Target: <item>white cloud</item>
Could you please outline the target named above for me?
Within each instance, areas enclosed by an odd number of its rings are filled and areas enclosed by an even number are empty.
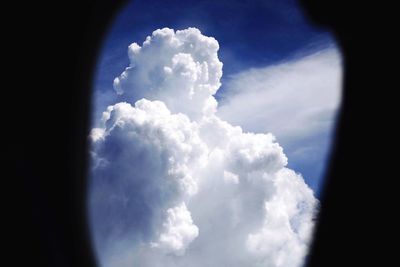
[[[96,249],[102,266],[156,266],[171,267],[230,266],[235,267],[252,266],[291,267],[300,266],[309,243],[317,201],[301,176],[287,168],[287,158],[272,134],[257,134],[243,131],[241,127],[233,126],[215,115],[215,110],[209,109],[211,103],[217,108],[213,94],[219,89],[222,63],[217,58],[218,44],[215,39],[203,36],[197,29],[191,29],[175,32],[169,29],[156,30],[144,43],[142,47],[132,43],[129,50],[131,65],[116,81],[115,88],[130,103],[122,102],[109,107],[103,114],[102,124],[91,133],[93,161],[90,198],[90,215]]]
[[[177,255],[183,255],[187,246],[198,236],[199,231],[197,226],[193,224],[190,212],[188,211],[186,206],[184,202],[178,206],[171,208],[167,210],[167,218],[163,224],[163,228],[162,232],[159,237],[157,242],[151,244],[151,246],[155,248],[159,248],[166,253],[174,253]]]
[[[225,83],[217,114],[218,116],[232,124],[239,125],[246,131],[261,132],[272,132],[284,148],[291,167],[305,174],[307,181],[317,192],[321,188],[324,168],[329,154],[335,120],[341,97],[342,70],[340,53],[337,48],[331,47],[305,56],[296,58],[282,63],[261,68],[253,68],[228,77]]]
[[[213,96],[220,86],[220,79],[222,75],[222,64],[219,60],[217,54],[219,47],[218,42],[213,38],[202,35],[198,29],[192,28],[175,32],[171,29],[165,28],[154,31],[152,36],[148,36],[141,47],[136,42],[130,45],[128,51],[130,66],[118,77],[114,81],[114,88],[124,101],[133,102],[141,98],[164,101],[172,112],[181,112],[196,120],[203,114],[209,114],[215,112],[216,102]]]
[[[247,70],[230,77],[225,85],[225,92],[219,104],[218,116],[236,125],[241,125],[246,131],[265,132],[273,132],[278,139],[286,144],[319,132],[323,132],[331,127],[335,114],[340,102],[342,73],[340,53],[334,48],[329,48],[301,58],[275,65]]]

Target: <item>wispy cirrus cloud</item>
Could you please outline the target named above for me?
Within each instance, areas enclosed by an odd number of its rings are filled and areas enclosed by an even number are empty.
[[[334,119],[335,113],[339,106],[341,94],[341,68],[340,55],[337,49],[331,48],[318,51],[313,54],[278,64],[261,68],[253,68],[229,77],[224,86],[225,90],[219,103],[218,116],[249,131],[266,132],[272,132],[282,141],[289,142],[294,139],[301,138],[315,132],[322,131],[328,127]]]

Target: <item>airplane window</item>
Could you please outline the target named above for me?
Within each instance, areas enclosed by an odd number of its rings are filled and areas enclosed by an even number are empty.
[[[98,62],[94,87],[90,154],[91,158],[88,208],[92,238],[99,263],[102,267],[155,266],[173,267],[188,266],[247,266],[300,267],[304,262],[312,236],[334,126],[336,113],[340,105],[342,72],[341,55],[333,36],[325,30],[311,25],[295,0],[211,1],[137,0],[124,7],[117,16],[104,41]]]

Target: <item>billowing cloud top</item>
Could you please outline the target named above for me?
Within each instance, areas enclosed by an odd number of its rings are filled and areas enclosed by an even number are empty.
[[[218,44],[214,38],[203,36],[199,30],[192,28],[175,32],[167,28],[154,31],[141,47],[134,43],[129,48],[130,65],[114,82],[115,90],[123,96],[125,101],[109,107],[103,114],[102,127],[93,129],[91,134],[93,155],[90,200],[90,216],[97,252],[103,266],[179,267],[222,266],[242,267],[247,266],[296,267],[302,264],[311,235],[314,214],[317,201],[301,176],[286,167],[287,159],[273,135],[249,133],[222,120],[215,115],[217,104],[213,96],[220,86],[222,64],[217,58]]]
[[[154,31],[152,36],[148,36],[141,47],[136,43],[131,44],[128,49],[130,65],[121,75],[114,80],[114,88],[118,94],[123,95],[126,101],[133,102],[143,97],[150,100],[160,100],[166,103],[172,112],[181,112],[193,119],[197,119],[203,114],[210,114],[215,112],[217,104],[213,96],[220,86],[220,79],[222,75],[222,64],[219,60],[217,54],[219,47],[218,43],[214,38],[204,36],[197,28],[190,28],[180,31],[165,28]]]

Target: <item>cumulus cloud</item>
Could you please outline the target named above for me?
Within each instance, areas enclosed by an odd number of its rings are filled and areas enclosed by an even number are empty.
[[[143,97],[150,100],[160,100],[167,104],[168,108],[174,113],[181,112],[193,119],[197,119],[203,115],[215,112],[217,104],[213,96],[220,86],[220,79],[222,75],[222,64],[219,60],[217,54],[219,47],[218,43],[214,38],[203,36],[197,28],[191,28],[180,31],[165,28],[154,31],[152,35],[147,37],[141,47],[136,43],[131,44],[128,49],[130,64],[121,75],[114,80],[114,88],[124,101],[133,102]]]
[[[96,249],[102,266],[154,266],[172,267],[229,266],[235,267],[253,266],[299,267],[306,254],[311,235],[317,202],[312,191],[304,182],[302,176],[287,168],[287,158],[272,134],[244,132],[241,127],[232,125],[216,115],[217,103],[214,96],[220,86],[222,67],[217,55],[218,43],[215,39],[202,35],[200,31],[194,28],[178,31],[166,28],[153,32],[141,46],[134,43],[129,48],[130,66],[114,81],[114,87],[123,102],[107,107],[99,127],[92,130],[92,163],[90,205],[90,215]]]
[[[188,244],[192,242],[198,235],[198,227],[194,225],[192,220],[191,215],[186,206],[184,202],[178,206],[171,208],[167,210],[167,216],[166,220],[163,224],[163,229],[161,234],[159,237],[157,242],[150,244],[155,248],[160,248],[167,253],[171,252],[179,255],[183,255]]]

